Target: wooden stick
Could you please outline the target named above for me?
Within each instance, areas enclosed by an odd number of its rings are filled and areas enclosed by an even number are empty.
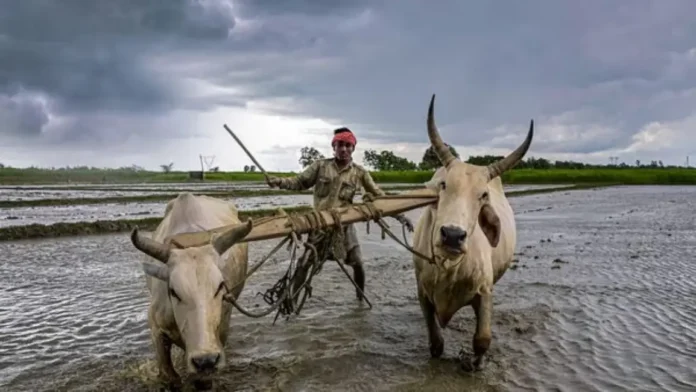
[[[242,142],[225,123],[223,125],[225,129],[235,140],[246,153],[248,156],[252,161],[262,172],[268,181],[269,177],[267,173],[264,169]]]
[[[436,203],[438,199],[438,194],[427,189],[418,189],[398,195],[393,198],[378,198],[372,203],[376,209],[382,210],[382,216],[393,216],[408,211]],[[241,242],[249,242],[284,237],[293,232],[293,228],[289,226],[290,218],[286,215],[278,215],[275,219],[263,218],[258,219],[253,226],[251,231]],[[183,233],[173,236],[173,239],[184,247],[202,246],[208,243],[213,235],[222,233],[244,223],[220,227],[206,231],[187,233]],[[364,203],[359,203],[340,209],[340,222],[344,224],[368,221],[359,208]],[[316,211],[321,214],[328,227],[335,224],[332,214],[326,210]],[[295,232],[300,235],[312,230],[308,228],[303,228]],[[312,212],[298,215],[298,217],[310,216]]]

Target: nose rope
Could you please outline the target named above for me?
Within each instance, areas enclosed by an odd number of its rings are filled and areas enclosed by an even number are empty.
[[[430,244],[430,248],[432,257],[433,258],[428,260],[432,266],[432,264],[433,264],[441,268],[442,270],[444,267],[444,262],[438,263],[438,261],[442,261],[443,258],[436,255],[435,252],[435,225],[433,220],[433,222],[431,232]]]

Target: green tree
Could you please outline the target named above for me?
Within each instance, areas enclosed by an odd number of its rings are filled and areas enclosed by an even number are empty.
[[[419,165],[418,165],[420,170],[434,170],[442,166],[440,161],[435,152],[432,146],[429,146],[425,151],[421,161]],[[459,158],[459,155],[454,147],[447,144],[445,144],[449,149],[452,154],[457,158]]]
[[[407,159],[396,155],[390,151],[384,150],[379,153],[374,150],[365,150],[363,161],[365,165],[370,167],[378,171],[405,171],[414,170],[418,167],[415,163]]]
[[[471,156],[465,161],[468,163],[481,166],[486,166],[490,164],[500,160],[504,158],[504,156],[487,155],[483,155],[481,156]]]
[[[301,156],[299,162],[302,166],[302,168],[305,168],[312,164],[316,160],[322,159],[325,157],[318,150],[313,147],[306,146],[301,149]]]

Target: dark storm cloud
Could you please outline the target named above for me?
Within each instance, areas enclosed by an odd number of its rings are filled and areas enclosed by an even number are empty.
[[[425,142],[425,115],[430,94],[438,93],[436,114],[441,131],[448,142],[460,145],[486,144],[493,138],[511,135],[495,144],[501,147],[513,147],[523,139],[529,118],[537,119],[536,151],[585,153],[627,146],[636,132],[652,121],[674,121],[687,117],[696,103],[691,90],[696,88],[696,55],[689,52],[696,37],[696,24],[691,23],[690,15],[696,10],[696,4],[685,1],[636,1],[624,7],[596,1],[575,4],[549,1],[467,3],[446,1],[425,5],[410,0],[370,7],[370,21],[360,28],[352,30],[336,19],[333,28],[326,21],[329,15],[360,19],[356,9],[322,10],[318,12],[306,2],[290,2],[282,8],[298,18],[306,18],[314,12],[318,14],[312,29],[291,30],[294,41],[309,40],[323,30],[325,39],[314,44],[317,53],[340,58],[341,70],[305,74],[295,94],[300,103],[294,110],[334,119],[357,128],[362,137],[388,142]],[[275,32],[283,30],[293,22],[279,12],[266,11]]]
[[[627,6],[593,0],[579,3],[546,0],[470,2],[447,0],[429,3],[414,0],[337,2],[300,0],[114,1],[25,1],[7,2],[0,10],[0,121],[6,121],[5,133],[36,135],[52,124],[51,115],[70,117],[71,128],[53,132],[53,141],[99,140],[101,116],[132,116],[128,132],[149,133],[155,137],[171,130],[135,126],[139,118],[164,116],[177,109],[204,111],[220,106],[244,106],[250,100],[265,102],[263,110],[277,114],[319,117],[354,128],[360,138],[384,142],[426,142],[425,117],[430,94],[437,93],[436,117],[444,138],[450,144],[513,147],[523,140],[530,117],[538,121],[534,152],[589,153],[629,145],[634,134],[651,122],[677,122],[689,115],[696,105],[696,24],[691,22],[696,6],[692,1],[634,0]],[[204,83],[222,89],[202,93],[195,92]]]
[[[49,117],[46,107],[40,98],[20,95],[16,94],[11,98],[0,95],[0,119],[2,119],[2,128],[15,136],[26,137],[30,138],[40,135],[42,129],[49,121]]]
[[[70,0],[57,2],[24,0],[15,2],[6,2],[0,9],[0,94],[4,101],[15,102],[22,90],[45,95],[51,105],[52,112],[59,116],[81,116],[98,111],[119,111],[125,115],[161,112],[180,106],[174,83],[148,66],[146,57],[150,54],[203,43],[219,42],[227,39],[228,31],[234,27],[234,18],[212,7],[205,7],[184,1],[82,1]],[[37,134],[37,122],[27,120],[26,104],[3,105],[3,118],[25,118],[2,128],[7,132]],[[82,126],[69,132],[99,132],[95,124],[87,124],[82,119]],[[45,115],[39,127],[48,124]]]

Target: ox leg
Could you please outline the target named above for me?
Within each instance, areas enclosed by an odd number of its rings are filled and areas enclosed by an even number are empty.
[[[491,326],[492,302],[492,293],[484,293],[476,296],[472,302],[472,306],[475,312],[477,320],[476,330],[473,339],[473,347],[474,355],[469,363],[461,362],[464,369],[470,371],[477,371],[482,370],[485,366],[485,355],[489,348],[492,339]]]
[[[359,289],[359,291],[356,287],[356,297],[359,301],[363,301],[363,295],[365,287],[365,275],[362,258],[361,249],[359,245],[352,248],[348,253],[346,259],[346,265],[352,266],[353,272],[353,278],[355,282]]]
[[[159,366],[159,375],[162,380],[163,381],[170,384],[174,387],[181,387],[181,378],[174,369],[171,356],[172,341],[162,333],[153,333],[152,338],[155,348],[157,361]]]
[[[418,296],[422,312],[426,322],[428,333],[431,357],[434,358],[439,358],[443,354],[444,348],[444,340],[442,336],[440,327],[437,322],[435,308],[431,301],[425,296],[420,288],[418,290]]]

